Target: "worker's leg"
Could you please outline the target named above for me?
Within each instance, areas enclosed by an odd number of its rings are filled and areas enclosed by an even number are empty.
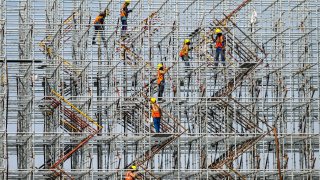
[[[160,118],[153,118],[154,124],[155,129],[156,133],[160,133]]]
[[[102,41],[105,42],[106,41],[104,35],[104,29],[105,29],[103,25],[100,25],[100,33]]]
[[[92,44],[95,44],[95,40],[98,32],[99,30],[99,26],[100,25],[96,24],[94,26],[95,31],[94,29],[93,41],[92,39]]]
[[[161,81],[159,85],[158,92],[158,100],[161,101],[163,96],[164,88],[165,84],[164,81]]]
[[[184,57],[183,55],[183,59],[185,62],[185,66],[188,67],[190,66],[189,58],[186,54]]]
[[[125,35],[125,33],[127,29],[127,18],[125,17],[121,17],[122,27],[121,35]]]
[[[218,66],[219,56],[221,52],[221,49],[220,48],[216,48],[215,61],[215,66]]]
[[[221,60],[223,64],[224,67],[226,65],[225,58],[225,49],[222,49],[221,54]]]

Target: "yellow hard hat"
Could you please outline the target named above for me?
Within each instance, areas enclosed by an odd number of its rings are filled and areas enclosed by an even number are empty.
[[[215,30],[215,34],[223,33],[222,32],[222,30],[218,28]]]
[[[185,45],[186,43],[190,43],[191,42],[190,39],[185,39],[184,41]]]
[[[133,170],[137,170],[137,167],[134,165],[132,165],[131,168]]]
[[[150,99],[151,103],[155,103],[156,102],[156,98],[153,97]]]
[[[125,0],[125,3],[130,4],[131,2],[131,0]]]
[[[163,65],[163,64],[159,63],[157,66],[158,70],[159,69],[164,66]]]

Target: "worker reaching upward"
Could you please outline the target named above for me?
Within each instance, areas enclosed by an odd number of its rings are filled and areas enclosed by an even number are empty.
[[[163,93],[164,93],[165,83],[165,79],[164,75],[166,74],[169,69],[164,67],[163,64],[159,63],[157,67],[158,67],[157,77],[158,91],[158,100],[161,101],[162,101]]]
[[[187,67],[191,66],[190,65],[189,58],[190,60],[189,53],[190,49],[191,51],[190,46],[189,48],[191,42],[190,39],[185,39],[184,42],[183,46],[179,54],[183,61],[185,61],[185,66]]]
[[[127,27],[127,22],[128,14],[132,12],[133,11],[128,9],[129,4],[130,6],[131,0],[125,0],[125,1],[122,6],[120,12],[122,27],[121,36],[125,36],[126,35]]]
[[[139,177],[138,175],[136,171],[137,171],[137,166],[133,165],[132,165],[130,170],[127,172],[125,176],[125,180],[130,180],[141,179],[140,175]]]
[[[109,15],[109,11],[108,10],[104,10],[106,11],[100,12],[100,14],[95,18],[94,23],[94,28],[95,30],[92,42],[93,45],[96,44],[95,40],[98,33],[100,32],[101,38],[104,42],[105,41],[104,34],[103,35],[104,27],[104,21],[106,16]]]
[[[216,37],[212,39],[215,43],[216,52],[215,57],[215,66],[219,65],[218,64],[219,58],[219,56],[221,56],[221,60],[224,66],[225,66],[225,46],[226,44],[225,37],[222,33],[222,30],[218,28],[215,31]]]
[[[156,102],[156,98],[153,97],[150,99],[151,103],[151,112],[153,120],[154,126],[156,133],[160,133],[160,128],[161,114],[161,110],[159,106]]]

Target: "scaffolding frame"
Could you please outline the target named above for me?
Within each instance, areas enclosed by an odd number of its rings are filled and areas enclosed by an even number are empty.
[[[129,7],[133,12],[129,14],[127,36],[121,37],[121,20],[118,13],[124,0],[31,0],[9,1],[2,0],[0,4],[0,163],[1,179],[123,179],[126,171],[134,164],[138,166],[140,175],[145,179],[320,179],[320,173],[319,68],[320,54],[319,32],[320,6],[317,0],[228,0],[133,0]],[[159,103],[163,115],[160,134],[155,133],[150,110],[150,97],[157,97],[156,67],[159,62],[171,68],[165,76],[164,102]],[[215,50],[212,37],[216,28],[222,29],[227,41],[225,67],[221,62],[215,67]],[[105,21],[105,30],[98,33],[97,45],[92,45],[93,21],[98,14],[107,9],[111,12]],[[193,49],[190,54],[192,58],[188,69],[178,55],[185,38],[191,39]]]

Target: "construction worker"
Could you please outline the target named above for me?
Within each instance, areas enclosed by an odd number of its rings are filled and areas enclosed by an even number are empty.
[[[158,100],[161,101],[162,101],[163,94],[165,86],[165,80],[164,76],[165,74],[169,69],[164,67],[163,64],[159,63],[157,67],[158,67],[157,77],[158,91]]]
[[[156,102],[156,98],[152,97],[150,100],[152,104],[151,106],[152,106],[151,108],[152,116],[154,124],[154,126],[156,133],[160,133],[160,126],[161,114],[161,110],[159,106]]]
[[[181,50],[179,54],[179,56],[183,59],[181,60],[185,61],[185,66],[188,67],[190,66],[190,62],[189,61],[190,57],[189,56],[189,52],[191,49],[189,47],[191,42],[190,39],[185,39],[184,42],[183,48]]]
[[[104,42],[105,41],[104,34],[103,36],[104,26],[104,21],[106,16],[109,15],[109,11],[107,10],[106,10],[102,12],[95,18],[94,25],[95,30],[92,42],[93,45],[96,44],[95,40],[98,33],[99,32],[101,32],[101,38]]]
[[[129,180],[142,179],[136,172],[137,171],[137,167],[134,165],[132,165],[130,170],[126,173],[125,178],[125,180]]]
[[[216,36],[213,40],[213,42],[215,42],[216,53],[215,56],[215,66],[218,66],[219,56],[220,54],[221,56],[221,60],[224,66],[225,66],[225,45],[226,45],[225,41],[225,37],[222,33],[222,30],[218,28],[215,31]]]
[[[125,36],[126,35],[127,27],[127,22],[128,14],[132,12],[132,10],[128,10],[128,7],[131,2],[131,0],[125,0],[125,1],[122,6],[120,12],[122,27],[121,36]]]

